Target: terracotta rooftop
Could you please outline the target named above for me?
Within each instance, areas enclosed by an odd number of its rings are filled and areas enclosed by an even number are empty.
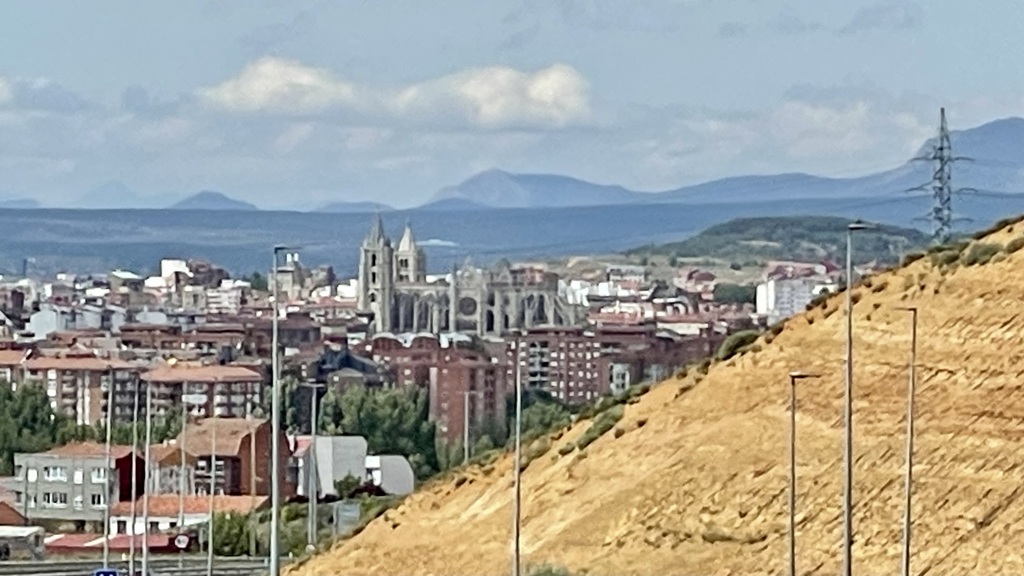
[[[14,366],[19,365],[24,358],[26,353],[26,350],[0,350],[0,366]]]
[[[172,366],[168,365],[159,367],[142,374],[142,380],[165,383],[190,382],[215,382],[238,383],[257,382],[263,380],[261,375],[247,368],[233,365],[211,365],[177,364]]]
[[[45,452],[46,454],[69,457],[103,457],[106,453],[106,448],[105,444],[96,442],[76,442],[57,447]],[[111,458],[115,460],[120,459],[131,454],[132,450],[130,446],[125,446],[115,445],[111,447]]]
[[[69,370],[102,371],[113,369],[132,369],[132,364],[120,359],[110,359],[95,357],[35,357],[27,359],[24,363],[25,368],[30,371],[47,370]]]
[[[218,513],[232,512],[239,513],[248,513],[253,510],[263,507],[269,500],[269,496],[214,496],[214,511]],[[148,507],[150,517],[177,517],[179,512],[179,496],[175,494],[162,494],[149,497]],[[209,511],[210,501],[209,496],[185,496],[184,501],[184,510],[187,515],[205,514]],[[112,508],[112,515],[117,516],[131,515],[131,501],[116,503]],[[144,514],[144,499],[140,498],[136,503],[136,515]]]
[[[207,456],[211,454],[211,446],[216,456],[237,456],[241,449],[242,440],[248,435],[256,430],[268,420],[264,419],[220,418],[207,418],[187,426],[177,438],[175,442],[184,442],[186,450],[191,454],[198,456]],[[214,444],[214,431],[216,427],[216,441]]]

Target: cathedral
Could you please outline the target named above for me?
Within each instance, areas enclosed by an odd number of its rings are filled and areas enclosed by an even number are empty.
[[[460,268],[454,267],[446,279],[428,282],[426,275],[426,258],[421,248],[417,246],[411,227],[407,224],[396,248],[387,236],[378,213],[360,249],[358,308],[374,314],[373,327],[376,333],[426,332],[431,333],[459,332],[481,336],[500,336],[510,331],[545,326],[568,326],[577,324],[577,310],[560,295],[558,275],[532,268],[514,268],[504,259],[491,270],[476,269],[468,261]]]

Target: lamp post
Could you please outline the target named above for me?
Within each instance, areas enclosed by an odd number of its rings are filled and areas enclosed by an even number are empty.
[[[464,459],[462,464],[467,464],[471,455],[469,446],[470,438],[469,427],[470,429],[469,407],[470,397],[475,396],[479,397],[481,395],[481,391],[467,390],[464,394],[464,416],[463,445]]]
[[[272,327],[272,412],[271,418],[272,426],[271,459],[271,518],[269,552],[270,576],[280,576],[280,511],[281,505],[280,482],[280,460],[281,412],[280,408],[281,402],[278,330],[279,310],[279,292],[278,271],[280,254],[288,250],[287,246],[277,245],[273,247],[272,288],[273,308]]]
[[[847,225],[846,282],[846,352],[844,418],[844,473],[843,512],[843,556],[842,563],[844,576],[852,576],[852,548],[853,532],[852,517],[853,461],[852,457],[853,447],[853,416],[852,412],[853,386],[853,302],[852,297],[853,277],[852,237],[854,232],[867,229],[872,226],[859,221]]]
[[[108,364],[107,369],[108,383],[106,417],[105,446],[104,490],[105,494],[103,499],[104,509],[104,530],[103,563],[104,569],[109,569],[109,559],[110,549],[109,545],[110,535],[110,510],[111,484],[110,480],[112,464],[111,454],[112,434],[112,414],[114,403],[114,369]]]
[[[795,543],[796,539],[795,526],[796,486],[796,386],[798,380],[813,378],[818,378],[817,375],[798,372],[791,372],[789,376],[790,380],[790,388],[789,409],[790,413],[789,434],[789,541],[789,576],[796,576],[796,548]]]
[[[137,377],[135,378],[132,429],[132,450],[131,454],[132,458],[131,469],[131,527],[130,531],[131,535],[129,554],[129,570],[131,574],[135,574],[136,539],[137,523],[137,511],[136,513],[138,494],[137,488],[138,434],[139,404],[139,387],[142,381]]]
[[[521,332],[517,330],[515,338],[515,353],[514,357],[515,365],[515,423],[514,476],[513,525],[513,543],[512,576],[520,576],[521,572],[520,544],[521,528],[521,424],[522,407],[521,358]]]
[[[309,451],[309,458],[310,466],[306,473],[308,505],[307,524],[307,550],[316,550],[318,525],[317,516],[317,507],[319,495],[319,482],[316,447],[318,422],[317,411],[317,390],[327,385],[314,382],[306,382],[299,385],[310,389],[310,419],[311,441]]]
[[[917,336],[918,320],[918,309],[914,307],[902,307],[901,310],[907,311],[912,314],[911,354],[910,358],[907,404],[906,460],[904,506],[903,541],[901,572],[903,576],[910,576],[911,531],[912,513],[911,509],[912,499],[913,443],[914,438],[916,371]]]
[[[182,408],[181,415],[181,440],[179,444],[179,479],[178,520],[177,524],[180,531],[184,533],[185,516],[184,503],[186,488],[186,451],[185,447],[188,418],[188,403],[187,399],[188,391],[188,382],[182,382],[181,399]],[[178,565],[179,569],[184,567],[184,549],[180,549],[178,557]],[[177,363],[178,359],[173,357],[168,359],[167,363],[172,369]]]
[[[209,523],[207,543],[207,576],[213,576],[214,562],[214,519],[216,483],[216,456],[217,448],[216,441],[218,424],[216,416],[210,420],[212,427],[211,439],[210,468],[210,484],[208,509]]]
[[[149,497],[152,486],[151,465],[152,423],[152,387],[148,381],[146,387],[146,409],[145,458],[143,505],[143,520],[144,528],[143,532],[142,569],[143,574],[147,576],[150,572],[149,565]]]

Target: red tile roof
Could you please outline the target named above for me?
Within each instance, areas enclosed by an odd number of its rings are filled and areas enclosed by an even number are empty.
[[[24,363],[25,368],[30,371],[49,370],[72,370],[95,371],[104,371],[112,369],[131,369],[132,365],[124,360],[93,357],[35,357],[27,359]]]
[[[267,419],[217,418],[205,418],[194,424],[190,423],[176,439],[176,442],[184,442],[186,450],[193,455],[202,456],[209,456],[212,448],[216,456],[230,457],[239,455],[242,441],[247,435],[256,431],[262,424],[266,423]],[[214,431],[216,427],[216,434],[214,439]]]
[[[218,513],[232,512],[237,513],[246,513],[261,508],[270,501],[268,496],[247,496],[214,496],[214,511]],[[177,517],[179,510],[180,501],[178,494],[162,494],[149,497],[149,516],[154,517]],[[185,496],[184,501],[184,510],[186,514],[205,514],[209,511],[210,500],[208,496]],[[131,502],[117,502],[112,508],[111,514],[115,516],[126,516],[131,514]],[[136,503],[136,517],[144,514],[144,499],[140,498]]]
[[[27,351],[23,350],[0,350],[0,366],[18,366],[24,358]]]
[[[142,379],[147,381],[165,383],[192,382],[214,382],[239,383],[258,382],[262,380],[262,376],[250,369],[233,365],[212,365],[200,366],[180,363],[175,365],[162,366],[142,374]]]
[[[103,457],[106,453],[106,447],[104,443],[90,442],[75,442],[54,448],[46,452],[47,454],[70,457]],[[125,446],[115,445],[111,447],[111,458],[115,461],[131,454],[132,450],[130,446]]]

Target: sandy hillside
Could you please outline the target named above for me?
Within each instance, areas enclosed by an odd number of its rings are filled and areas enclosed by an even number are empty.
[[[826,377],[801,384],[798,414],[798,569],[801,574],[837,574],[841,536],[843,344],[842,295],[820,308],[791,320],[784,331],[759,350],[713,366],[705,377],[665,382],[628,408],[620,425],[625,434],[606,433],[586,450],[586,457],[558,456],[558,448],[579,435],[590,423],[576,425],[524,471],[524,558],[529,565],[555,564],[590,574],[610,575],[784,574],[786,563],[787,412],[788,374],[791,370],[815,371]],[[899,271],[877,275],[854,292],[859,298],[855,313],[856,538],[854,568],[861,574],[898,574],[901,521],[905,394],[911,318],[895,306],[920,306],[919,398],[913,571],[917,574],[1024,574],[1024,503],[1019,499],[1024,479],[1024,251],[998,255],[988,265],[939,270],[927,257]],[[298,568],[298,575],[416,575],[479,576],[508,573],[511,463],[508,457],[486,470],[471,470],[428,486],[354,538]],[[1024,224],[1016,224],[984,240],[1004,244],[1024,234]]]

